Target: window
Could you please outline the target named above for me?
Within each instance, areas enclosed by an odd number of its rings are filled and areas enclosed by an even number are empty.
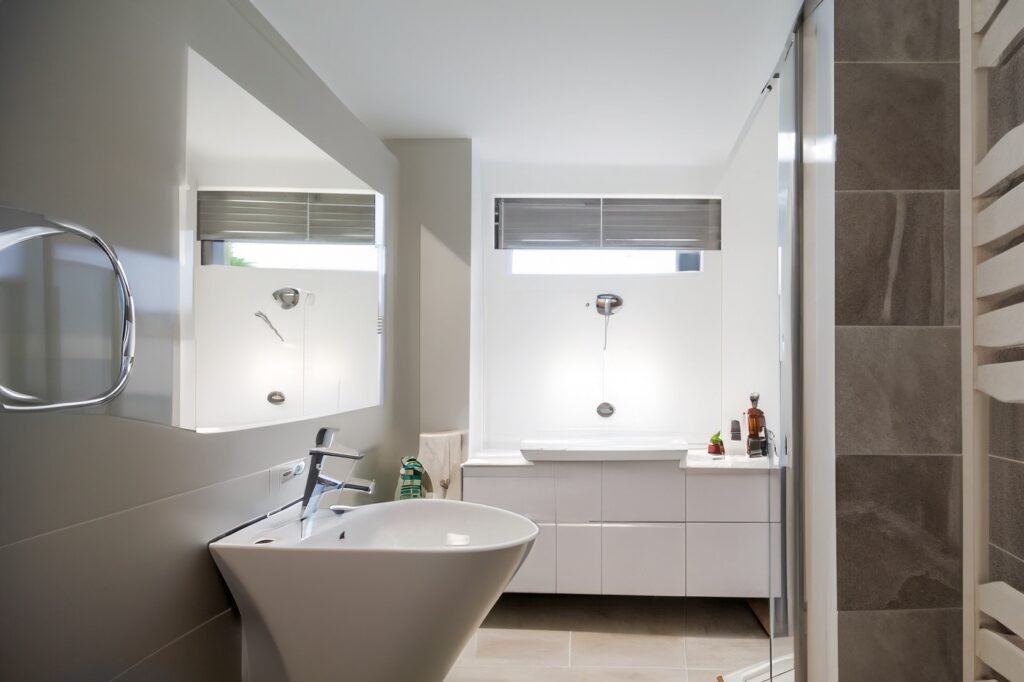
[[[588,198],[509,197],[495,199],[495,249],[510,250],[509,270],[518,274],[648,274],[702,271],[703,250],[721,250],[721,203],[719,199],[695,198]]]
[[[199,191],[197,237],[202,243],[202,264],[207,265],[224,265],[264,268],[374,271],[379,269],[377,242],[377,196],[373,194],[342,194],[244,191]]]

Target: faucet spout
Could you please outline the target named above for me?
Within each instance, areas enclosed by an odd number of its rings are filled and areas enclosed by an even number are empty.
[[[321,428],[318,432],[316,439],[316,447],[310,451],[311,464],[307,478],[302,500],[300,516],[303,521],[312,515],[316,510],[323,493],[347,488],[345,481],[328,476],[323,471],[324,457],[335,457],[352,461],[359,461],[365,456],[356,450],[342,446],[334,447],[334,438],[339,430],[332,428]],[[360,489],[358,483],[353,483],[350,489]],[[367,493],[372,491],[372,483],[370,489]]]

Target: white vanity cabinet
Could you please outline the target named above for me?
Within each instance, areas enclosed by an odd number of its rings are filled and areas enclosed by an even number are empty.
[[[506,589],[509,592],[542,593],[556,593],[555,573],[556,569],[556,525],[546,523],[537,523],[539,530],[538,536],[530,553]]]
[[[553,461],[528,463],[512,465],[468,464],[463,468],[465,500],[504,508],[525,515],[541,527],[533,549],[507,591],[660,596],[769,597],[769,563],[772,521],[767,467],[746,466],[744,461],[725,471],[712,467],[684,468],[679,461]]]
[[[668,596],[684,596],[686,592],[686,525],[682,523],[608,523],[602,525],[602,593],[620,595]]]
[[[510,592],[556,593],[557,535],[554,463],[543,463],[534,465],[469,467],[463,468],[463,497],[465,501],[499,507],[524,515],[538,525],[539,533],[531,551],[506,590]]]
[[[677,461],[664,461],[642,462],[612,461],[604,462],[601,468],[602,488],[602,520],[606,522],[683,522],[686,518],[686,474]]]
[[[603,594],[602,572],[602,527],[600,523],[557,523],[556,571],[556,591],[560,593],[583,594]]]
[[[772,495],[778,491],[770,489],[768,469],[722,471],[698,469],[687,472],[687,593],[693,596],[766,598],[770,596],[769,588],[772,527]]]

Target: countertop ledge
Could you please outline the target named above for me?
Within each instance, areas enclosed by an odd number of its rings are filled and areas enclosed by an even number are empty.
[[[691,470],[695,473],[710,472],[746,471],[767,470],[778,465],[777,459],[764,457],[752,458],[742,455],[727,455],[723,457],[713,458],[704,451],[689,451],[685,457],[679,460],[680,468]],[[536,463],[525,458],[519,450],[484,450],[478,452],[461,464],[465,467],[511,467],[534,466]],[[599,460],[567,460],[575,463],[609,461],[648,461],[634,457],[621,460],[610,460],[606,458]]]

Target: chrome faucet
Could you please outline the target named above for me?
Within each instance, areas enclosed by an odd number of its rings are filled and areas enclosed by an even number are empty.
[[[375,484],[371,481],[355,480],[348,482],[327,476],[322,470],[324,457],[336,457],[356,461],[363,459],[364,455],[356,450],[342,446],[332,447],[335,435],[339,432],[334,428],[321,428],[316,435],[316,447],[310,451],[311,463],[301,504],[301,519],[305,520],[315,512],[321,497],[325,492],[348,489],[372,494]],[[334,511],[348,511],[340,507]]]

